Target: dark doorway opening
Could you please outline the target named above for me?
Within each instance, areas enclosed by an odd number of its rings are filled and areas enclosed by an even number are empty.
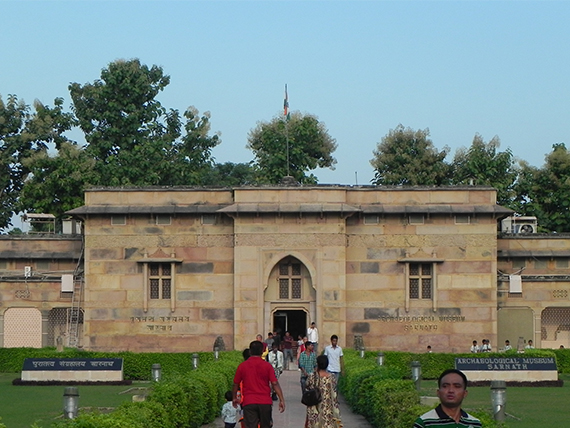
[[[273,314],[273,330],[278,332],[282,337],[286,331],[289,331],[294,340],[297,340],[298,335],[305,336],[307,329],[307,315],[305,311],[301,310],[279,310]]]

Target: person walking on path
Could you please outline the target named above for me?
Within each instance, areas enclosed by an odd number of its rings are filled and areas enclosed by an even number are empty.
[[[461,409],[461,404],[468,393],[467,388],[467,379],[464,373],[456,369],[448,369],[441,374],[438,380],[438,387],[437,394],[440,400],[440,404],[434,409],[422,415],[414,423],[413,428],[424,428],[463,427],[467,428],[472,427],[481,428],[482,424],[479,420]]]
[[[233,402],[233,396],[232,391],[227,391],[225,395],[227,402],[223,405],[221,413],[222,418],[224,422],[224,428],[235,428],[240,418],[241,410],[240,404],[236,408]]]
[[[343,353],[342,349],[338,344],[338,335],[331,335],[331,344],[326,347],[322,355],[328,356],[328,364],[327,371],[334,375],[337,386],[338,386],[339,376],[344,373],[344,364]]]
[[[299,342],[298,350],[296,360],[297,358],[297,364],[299,367],[299,360],[302,353],[305,352],[306,348],[307,336],[303,336]]]
[[[259,423],[260,428],[271,428],[272,401],[270,383],[279,399],[279,411],[284,413],[285,407],[285,402],[282,390],[276,377],[272,366],[261,358],[263,350],[263,344],[258,341],[252,341],[249,346],[250,352],[250,357],[239,365],[234,376],[232,393],[234,405],[238,406],[239,402],[238,391],[241,383],[243,394],[243,400],[242,407],[244,419],[244,424],[246,428],[257,428]]]
[[[319,333],[317,328],[315,322],[312,322],[310,327],[307,331],[307,337],[308,341],[312,342],[314,346],[314,352],[318,354]]]
[[[272,346],[272,349],[267,356],[267,360],[273,367],[276,379],[278,380],[280,376],[283,371],[283,367],[284,361],[282,352],[278,350],[278,345],[274,342]],[[275,401],[277,400],[277,396],[275,390],[272,393],[272,400]]]
[[[340,423],[340,414],[339,405],[337,397],[337,388],[335,376],[328,371],[329,359],[326,355],[317,356],[317,369],[307,380],[306,388],[317,388],[320,390],[322,399],[320,403],[314,406],[308,406],[307,409],[305,428],[337,428],[342,425]]]
[[[305,351],[300,355],[299,360],[299,367],[301,371],[301,375],[300,380],[302,392],[303,393],[305,392],[307,379],[315,370],[316,364],[316,355],[313,351],[313,345],[309,340],[305,344]]]

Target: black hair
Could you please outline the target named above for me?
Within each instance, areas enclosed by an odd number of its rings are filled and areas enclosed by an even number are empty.
[[[245,362],[248,358],[249,358],[251,354],[250,355],[250,350],[249,348],[245,348],[242,353],[242,355]]]
[[[467,389],[467,385],[468,381],[466,375],[461,371],[457,369],[447,369],[439,376],[438,381],[438,388],[440,388],[442,379],[449,374],[453,374],[451,373],[458,374],[463,379],[464,387],[464,389]]]
[[[249,348],[251,357],[252,356],[261,356],[263,352],[263,343],[259,341],[256,340],[251,342]]]
[[[225,394],[225,399],[228,401],[232,401],[233,399],[233,395],[232,391],[227,391]]]
[[[338,336],[335,334],[333,335],[332,335],[330,339],[331,339],[331,341],[334,339],[338,340]]]
[[[327,356],[325,355],[321,355],[317,357],[317,368],[320,370],[326,370],[329,364],[329,360]]]

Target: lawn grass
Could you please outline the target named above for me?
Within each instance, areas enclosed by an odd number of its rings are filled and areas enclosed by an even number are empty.
[[[559,375],[564,382],[564,387],[508,387],[506,409],[507,417],[505,421],[508,428],[537,428],[570,426],[570,375]],[[468,396],[462,406],[468,411],[472,409],[491,409],[491,393],[489,387],[470,387]],[[422,381],[422,395],[435,396],[437,381]]]
[[[55,419],[63,414],[63,398],[64,386],[13,386],[12,381],[19,376],[15,373],[0,373],[0,413],[1,421],[9,428],[30,428],[33,423],[37,422],[38,426],[45,428],[49,427]],[[110,386],[106,385],[96,386],[78,386],[80,396],[79,401],[80,409],[88,407],[99,408],[114,408],[126,401],[131,401],[133,395],[142,393],[135,388],[150,386],[146,383],[136,383],[132,385]],[[133,388],[132,392],[125,392]]]

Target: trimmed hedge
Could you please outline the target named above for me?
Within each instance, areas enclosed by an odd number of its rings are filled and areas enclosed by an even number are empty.
[[[410,428],[418,416],[430,410],[429,406],[420,405],[420,397],[413,382],[409,378],[411,361],[420,361],[422,365],[423,377],[437,379],[443,370],[454,367],[454,358],[458,355],[452,354],[452,360],[448,354],[417,354],[393,352],[385,352],[385,366],[378,366],[376,360],[377,353],[369,352],[365,354],[365,358],[360,358],[356,351],[348,349],[344,351],[345,369],[345,375],[341,377],[339,387],[347,402],[355,413],[362,414],[374,426],[380,428]],[[489,411],[479,410],[471,413],[480,419],[485,427],[490,428],[504,427],[504,425],[494,421]],[[433,364],[436,368],[430,367],[426,364]],[[424,371],[424,366],[430,369]]]
[[[159,383],[154,381],[151,392],[146,401],[138,403],[125,403],[110,414],[88,413],[80,413],[77,418],[73,420],[58,422],[54,425],[63,428],[198,428],[213,421],[218,416],[222,405],[225,401],[224,394],[231,388],[236,367],[242,361],[241,354],[236,352],[220,352],[220,361],[201,362],[197,370],[191,370],[184,373],[176,372],[166,372]]]
[[[57,352],[55,348],[0,348],[0,372],[7,373],[19,373],[22,369],[25,358],[123,358],[124,380],[151,380],[151,368],[153,364],[160,364],[163,373],[173,373],[184,374],[192,371],[192,353],[164,353],[102,352],[84,351],[71,348],[67,348],[62,352]],[[200,365],[215,361],[212,352],[198,352]],[[230,359],[238,363],[242,361],[241,353],[234,351],[223,353],[223,359]]]

